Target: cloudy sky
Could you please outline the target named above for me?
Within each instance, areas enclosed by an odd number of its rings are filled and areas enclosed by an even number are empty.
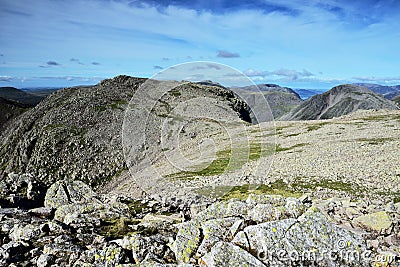
[[[274,83],[295,88],[313,88],[326,89],[342,83],[365,82],[394,85],[400,83],[400,0],[282,0],[278,1],[264,0],[142,0],[68,0],[0,0],[0,86],[30,87],[35,86],[66,86],[97,83],[101,79],[122,74],[144,77],[149,77],[176,64],[194,61],[207,61],[225,64],[244,73],[257,83]]]

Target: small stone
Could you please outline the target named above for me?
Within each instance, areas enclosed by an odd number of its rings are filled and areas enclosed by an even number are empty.
[[[53,209],[46,207],[40,207],[38,208],[32,209],[28,211],[31,214],[38,217],[43,218],[48,218],[52,216],[53,214]]]

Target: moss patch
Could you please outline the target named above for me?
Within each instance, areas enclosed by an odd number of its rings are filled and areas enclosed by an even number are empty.
[[[119,238],[123,237],[123,236],[128,234],[130,229],[129,230],[128,224],[140,223],[138,222],[140,221],[131,221],[124,218],[115,218],[111,219],[107,219],[101,220],[101,225],[99,229],[98,228],[98,233],[101,235],[112,238],[112,239]]]

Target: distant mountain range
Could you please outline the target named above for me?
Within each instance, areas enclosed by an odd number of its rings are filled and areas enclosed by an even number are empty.
[[[360,109],[370,110],[373,109],[386,109],[395,110],[400,108],[393,102],[387,99],[362,86],[347,84],[349,85],[342,85],[334,87],[325,93],[316,95],[305,101],[300,105],[294,109],[288,114],[281,119],[286,120],[306,120],[327,119],[348,114]]]
[[[256,86],[234,87],[229,89],[239,93],[254,110],[261,109],[265,116],[256,119],[253,113],[250,114],[254,123],[268,121],[273,118],[277,120],[297,120],[320,119],[335,117],[347,114],[358,109],[397,109],[396,102],[400,107],[400,85],[394,86],[384,86],[376,84],[361,83],[359,84],[337,86],[326,92],[320,89],[293,89],[273,84],[259,84]],[[2,113],[0,120],[0,127],[7,121],[17,116],[27,109],[36,105],[40,102],[47,96],[61,89],[48,87],[19,89],[12,87],[0,87],[0,110]],[[226,87],[212,81],[204,81],[196,83],[203,86]],[[265,99],[269,105],[269,110],[265,110]],[[82,86],[77,88],[91,88],[91,86]]]
[[[25,105],[32,106],[32,107],[38,104],[44,97],[45,96],[42,96],[26,92],[23,91],[13,87],[0,87],[0,97],[1,97],[5,99],[15,101]]]
[[[0,133],[2,130],[6,125],[6,123],[19,115],[28,109],[31,106],[24,104],[22,104],[18,102],[6,99],[0,97]]]
[[[376,93],[383,95],[386,99],[390,99],[391,100],[397,96],[400,95],[400,85],[390,86],[383,86],[378,84],[364,83],[357,83],[356,85],[362,86],[367,88],[371,90]]]

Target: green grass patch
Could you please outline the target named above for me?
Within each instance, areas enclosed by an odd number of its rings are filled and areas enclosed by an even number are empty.
[[[388,116],[386,115],[380,115],[376,116],[371,116],[363,118],[361,118],[362,120],[367,121],[384,121],[388,120]]]
[[[288,151],[296,148],[305,146],[306,145],[310,145],[307,143],[300,143],[295,145],[294,145],[290,147],[281,147],[281,145],[279,144],[276,145],[275,152],[279,152]]]
[[[389,141],[393,141],[395,139],[391,138],[360,138],[355,140],[358,140],[356,141],[367,142],[369,144],[373,145],[377,145],[382,144]]]
[[[292,133],[294,134],[290,134],[283,136],[286,137],[292,137],[300,135],[302,133]]]
[[[48,131],[58,128],[65,127],[65,125],[63,124],[49,124],[44,127],[43,128],[44,131]]]
[[[356,184],[352,184],[341,181],[325,179],[319,180],[313,180],[307,179],[307,181],[303,181],[298,179],[290,185],[292,185],[292,186],[298,190],[303,190],[313,191],[318,187],[330,189],[332,190],[345,192],[358,197],[363,197],[365,193],[365,189],[362,187]]]
[[[232,158],[233,153],[230,148],[225,150],[218,151],[216,155],[216,159],[211,162],[207,167],[203,168],[200,166],[195,166],[196,170],[192,171],[183,171],[170,174],[163,177],[173,180],[186,179],[186,180],[193,179],[197,177],[211,176],[220,175],[228,171],[232,171],[240,169],[246,162],[257,160],[264,156],[272,155],[274,152],[274,146],[271,144],[262,145],[260,142],[251,142],[249,148],[244,147],[243,149],[239,148],[240,149],[234,151],[236,156],[234,160]],[[236,153],[241,153],[237,156]]]
[[[311,132],[312,131],[317,130],[323,127],[323,126],[328,124],[328,122],[321,122],[323,123],[315,124],[307,126],[307,132]]]
[[[223,200],[228,200],[234,198],[242,199],[243,200],[247,198],[249,194],[258,194],[277,195],[281,195],[284,197],[300,197],[303,193],[295,190],[291,188],[285,183],[281,180],[277,180],[269,185],[260,185],[255,189],[251,189],[256,186],[252,185],[234,186],[228,193],[224,194],[221,198]]]

